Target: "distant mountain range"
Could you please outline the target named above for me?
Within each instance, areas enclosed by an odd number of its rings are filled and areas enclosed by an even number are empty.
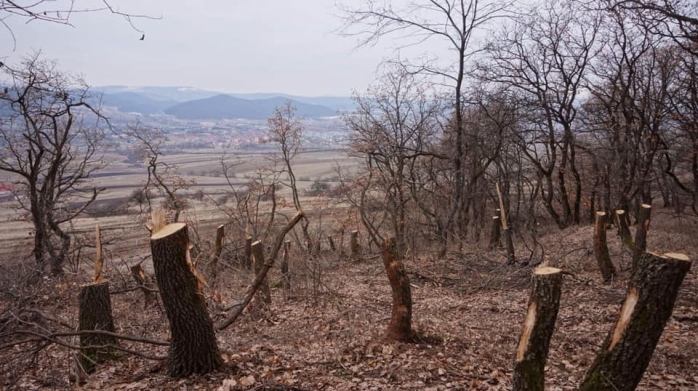
[[[253,119],[265,119],[272,115],[274,109],[288,100],[296,107],[298,116],[309,118],[335,116],[339,113],[353,110],[355,106],[352,100],[347,97],[305,97],[286,94],[266,93],[238,94],[228,94],[185,87],[157,87],[153,86],[139,87],[116,86],[94,87],[95,91],[102,93],[102,105],[116,108],[122,112],[135,112],[147,115],[158,113],[165,113],[181,119],[232,119],[236,118]]]

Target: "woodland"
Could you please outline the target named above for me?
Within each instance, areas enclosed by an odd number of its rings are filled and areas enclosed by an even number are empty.
[[[388,59],[370,89],[355,95],[356,110],[342,115],[350,140],[346,153],[358,163],[353,167],[337,164],[332,179],[302,187],[297,164],[304,154],[303,121],[290,103],[279,106],[266,123],[274,156],[252,174],[236,175],[242,163],[231,150],[216,163],[227,188],[224,198],[192,190],[193,181],[164,159],[167,134],[136,122],[120,130],[112,126],[84,82],[36,52],[16,64],[0,64],[4,86],[0,93],[0,172],[12,176],[12,197],[1,204],[31,228],[31,235],[0,261],[0,383],[4,389],[69,389],[366,390],[402,389],[437,390],[690,390],[698,388],[698,283],[690,269],[698,244],[698,2],[686,0],[547,0],[543,2],[422,0],[399,2],[365,0],[342,8],[345,23],[339,32],[366,46],[387,39],[448,45],[454,58]],[[90,180],[107,165],[102,152],[109,137],[119,137],[130,144],[146,179],[119,207],[95,209],[104,190]],[[58,13],[44,0],[25,6],[2,0],[0,12],[46,23],[69,23],[70,13]],[[113,12],[135,28],[139,15],[119,14],[105,1],[105,7],[86,12]],[[122,229],[102,230],[108,218],[121,223]]]

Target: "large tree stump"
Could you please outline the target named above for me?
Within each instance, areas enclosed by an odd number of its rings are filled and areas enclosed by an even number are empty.
[[[386,332],[385,336],[387,340],[396,341],[409,342],[413,340],[414,334],[411,328],[412,306],[412,298],[409,278],[402,262],[400,259],[395,238],[391,238],[384,243],[382,247],[382,255],[383,261],[392,291],[392,311],[390,323]]]
[[[252,244],[252,252],[254,261],[254,265],[255,275],[258,276],[262,273],[265,265],[264,252],[263,245],[261,241],[257,241]],[[267,276],[265,276],[260,287],[259,287],[262,300],[266,305],[271,305],[271,295],[270,291],[269,280]]]
[[[562,270],[549,267],[541,267],[534,270],[533,286],[529,301],[527,314],[524,323],[515,360],[514,373],[514,391],[532,390],[544,391],[544,370],[547,358],[550,342],[554,329],[559,307],[562,283]]]
[[[90,331],[97,330],[102,331],[115,332],[108,283],[100,279],[101,281],[82,286],[78,296],[79,304],[79,331]],[[117,345],[116,339],[112,336],[97,334],[80,334],[81,353],[80,358],[80,364],[87,374],[93,372],[96,364],[118,356],[118,350],[112,347]]]
[[[596,212],[594,231],[594,251],[595,257],[603,278],[604,282],[611,282],[616,276],[616,270],[610,258],[607,242],[606,228],[607,216],[605,212]]]
[[[156,278],[161,296],[170,325],[171,339],[168,362],[170,376],[182,377],[197,373],[203,374],[216,370],[222,363],[215,336],[212,321],[207,311],[202,294],[199,290],[199,282],[193,271],[189,257],[187,227],[185,223],[173,223],[155,231],[151,237],[151,248]]]
[[[633,252],[632,265],[634,270],[636,268],[640,258],[646,251],[646,240],[651,218],[651,205],[646,204],[642,204],[639,211],[638,218],[638,223],[636,231]]]
[[[625,210],[620,209],[615,211],[616,213],[616,221],[618,229],[618,234],[622,242],[628,249],[633,250],[634,246],[632,237],[629,226],[629,217]]]
[[[580,388],[581,391],[630,391],[635,389],[648,365],[665,326],[671,315],[680,286],[691,265],[690,259],[684,254],[667,253],[662,256],[646,252],[640,259],[638,265],[631,278],[627,295],[621,308],[618,320],[608,335],[600,351],[591,367],[587,372]]]
[[[493,249],[501,246],[501,231],[500,216],[496,215],[492,217],[492,224],[490,236],[489,249]]]

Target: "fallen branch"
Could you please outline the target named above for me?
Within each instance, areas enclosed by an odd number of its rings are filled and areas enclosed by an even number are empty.
[[[266,275],[273,265],[276,258],[284,242],[285,237],[304,216],[303,212],[299,211],[288,223],[282,230],[277,237],[270,255],[257,275],[254,281],[248,288],[245,298],[239,303],[229,308],[237,307],[228,317],[223,323],[215,326],[215,329],[220,331],[226,328],[236,321],[237,319],[251,301],[255,293],[262,283]]]

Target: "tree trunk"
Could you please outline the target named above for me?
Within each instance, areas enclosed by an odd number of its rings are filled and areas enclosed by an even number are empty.
[[[638,223],[635,236],[635,240],[633,250],[633,254],[632,263],[633,269],[637,268],[637,265],[641,256],[646,252],[646,240],[651,218],[651,205],[646,204],[642,204],[638,216]]]
[[[499,216],[492,216],[492,226],[491,230],[489,248],[493,249],[501,246],[501,229],[500,220]]]
[[[620,237],[622,242],[628,249],[633,250],[634,244],[629,227],[629,219],[628,215],[625,210],[619,209],[621,210],[616,210],[616,220],[618,227],[618,234]]]
[[[284,241],[284,253],[282,259],[281,266],[280,264],[281,269],[281,273],[282,285],[284,292],[287,293],[290,289],[290,284],[289,263],[289,253],[291,245],[291,241]]]
[[[648,365],[665,326],[671,315],[680,286],[691,265],[690,259],[684,254],[667,253],[662,256],[646,252],[640,259],[638,265],[631,278],[627,295],[621,308],[619,317],[615,325],[608,335],[599,353],[591,367],[587,372],[580,388],[581,391],[630,391],[635,389]]]
[[[503,230],[504,233],[505,243],[507,254],[507,260],[506,265],[514,265],[516,261],[512,234],[511,227],[508,227]]]
[[[594,249],[595,257],[605,283],[611,282],[616,276],[616,271],[610,257],[607,243],[606,226],[607,216],[605,212],[596,212],[594,235]]]
[[[351,259],[356,261],[360,259],[359,251],[360,251],[359,247],[358,238],[358,232],[359,231],[355,230],[350,232],[350,251]]]
[[[245,240],[244,251],[242,266],[248,270],[252,269],[252,241],[253,243],[252,237],[248,236],[245,236]]]
[[[151,248],[157,283],[170,325],[171,339],[169,354],[169,372],[171,376],[182,377],[197,373],[204,374],[218,369],[222,364],[211,319],[207,311],[199,286],[199,281],[193,272],[188,250],[187,226],[183,223],[172,223],[153,233],[151,237]]]
[[[533,286],[529,300],[528,309],[520,339],[514,366],[514,385],[513,390],[517,391],[544,390],[544,370],[546,362],[551,338],[554,331],[560,301],[562,282],[562,273],[560,269],[548,267],[539,267],[534,272]]]
[[[263,246],[262,242],[257,241],[252,244],[252,251],[254,262],[254,268],[256,276],[260,275],[264,267],[265,263],[264,257]],[[265,276],[260,287],[262,299],[262,302],[267,305],[271,305],[271,297],[270,288],[269,284],[268,277]]]
[[[387,340],[396,341],[409,342],[413,340],[414,334],[411,328],[412,300],[410,282],[404,266],[399,257],[398,251],[395,239],[392,238],[383,243],[382,254],[383,261],[392,291],[392,311],[390,323],[386,332],[385,336]]]
[[[336,247],[333,239],[332,236],[328,235],[327,237],[330,248],[330,249],[332,252],[336,252]]]
[[[95,330],[115,332],[110,300],[109,287],[107,281],[101,280],[101,282],[93,283],[83,286],[80,291],[78,296],[79,304],[79,330]],[[94,334],[82,334],[80,337],[81,355],[79,360],[82,367],[87,373],[93,372],[95,368],[95,364],[118,356],[118,351],[111,346],[116,346],[117,342],[115,338],[111,336]]]

